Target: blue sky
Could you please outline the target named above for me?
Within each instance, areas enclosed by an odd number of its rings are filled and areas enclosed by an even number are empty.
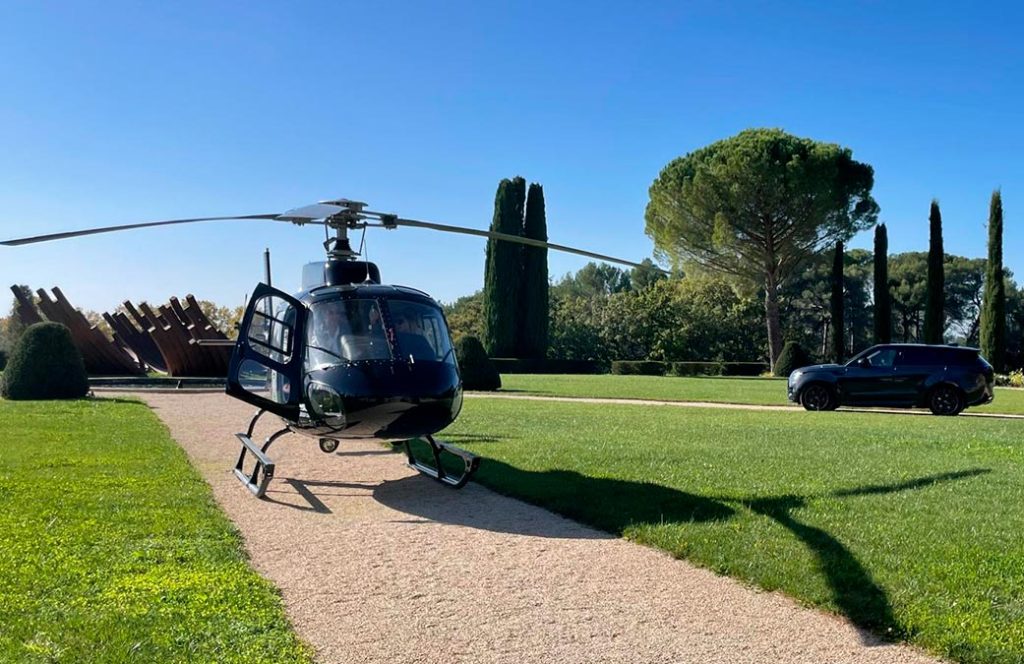
[[[501,178],[520,175],[545,185],[550,239],[639,261],[653,252],[642,226],[648,188],[664,164],[676,157],[750,127],[780,127],[794,134],[845,145],[875,169],[875,190],[894,252],[926,249],[928,202],[940,199],[947,252],[983,257],[988,203],[993,188],[1002,187],[1006,217],[1005,255],[1009,268],[1024,277],[1024,233],[1019,222],[1024,204],[1024,112],[1024,12],[1010,3],[738,3],[260,2],[88,3],[7,0],[0,7],[0,238],[94,226],[194,216],[276,212],[326,198],[347,197],[408,217],[486,229],[491,219],[495,187]],[[262,249],[271,248],[276,286],[297,288],[301,263],[322,258],[322,231],[270,223],[219,223],[128,232],[19,248],[0,247],[0,311],[10,307],[7,285],[59,286],[77,306],[108,311],[125,299],[159,302],[188,293],[224,304],[239,305],[262,275]],[[418,286],[444,302],[472,292],[483,284],[483,241],[403,228],[368,235],[368,252],[388,282]],[[550,271],[554,276],[581,268],[586,259],[551,254]],[[853,241],[853,246],[870,247],[869,233]]]

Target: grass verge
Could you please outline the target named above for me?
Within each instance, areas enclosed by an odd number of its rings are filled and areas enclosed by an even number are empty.
[[[789,413],[595,405],[478,399],[467,401],[460,419],[441,436],[484,457],[477,477],[481,484],[771,590],[779,589],[805,603],[837,612],[885,637],[907,640],[963,662],[1019,662],[1024,660],[1024,544],[1024,444],[1019,421],[899,417],[862,413]]]
[[[216,506],[208,488],[150,410],[140,403],[111,400],[85,400],[69,402],[0,402],[0,429],[5,434],[0,464],[0,532],[0,662],[309,662],[311,654],[292,632],[275,590],[248,566],[237,532]]]
[[[679,377],[600,375],[555,375],[507,374],[502,376],[502,391],[549,396],[564,396],[606,398],[623,398],[731,403],[765,405],[791,405],[787,398],[786,379],[734,377]],[[969,409],[968,412],[1024,414],[1024,389],[997,388],[994,403]]]

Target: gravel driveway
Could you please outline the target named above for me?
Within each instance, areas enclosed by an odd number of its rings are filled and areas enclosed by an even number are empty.
[[[312,439],[286,435],[270,449],[278,469],[265,500],[256,500],[231,474],[240,447],[232,434],[245,428],[254,409],[218,393],[135,393],[153,408],[210,484],[218,502],[240,530],[255,568],[281,589],[286,609],[299,635],[315,648],[318,662],[494,662],[555,664],[565,662],[938,662],[909,647],[882,644],[837,617],[801,607],[777,593],[764,593],[645,547],[626,542],[492,492],[474,483],[454,492],[407,469],[403,457],[373,443],[344,444],[335,454],[323,454]],[[278,426],[275,418],[263,417],[260,440]]]

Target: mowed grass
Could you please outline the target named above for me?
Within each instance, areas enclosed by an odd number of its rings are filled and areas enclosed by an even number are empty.
[[[209,490],[155,416],[141,403],[105,400],[86,400],[70,402],[0,402],[0,429],[3,433],[0,476],[0,662],[309,662],[311,653],[292,633],[275,590],[248,566],[236,531],[214,503]]]
[[[743,411],[649,406],[554,403],[479,398],[466,401],[460,419],[440,436],[484,456],[476,479],[491,488],[771,590],[779,589],[808,604],[836,612],[885,637],[909,641],[963,662],[1024,662],[1024,425],[1012,420],[919,417],[851,412],[825,413]]]
[[[534,394],[545,396],[562,396],[712,402],[765,405],[792,405],[787,398],[787,384],[785,379],[750,377],[681,377],[598,375],[559,375],[503,374],[502,379],[502,392]],[[996,388],[995,400],[990,404],[969,409],[968,412],[1024,414],[1024,389]]]

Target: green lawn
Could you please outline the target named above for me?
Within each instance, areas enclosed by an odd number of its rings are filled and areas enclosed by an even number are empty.
[[[835,611],[882,635],[907,640],[964,662],[1024,662],[1024,429],[1018,421],[965,418],[898,417],[865,413],[788,413],[516,401],[468,399],[458,421],[440,436],[484,456],[477,480],[497,490],[769,589],[780,589],[806,603]]]
[[[787,400],[785,379],[730,377],[678,377],[602,375],[552,375],[506,374],[502,376],[502,392],[519,392],[539,395],[670,400],[769,405],[793,405]],[[996,388],[996,397],[992,404],[972,409],[968,412],[1024,414],[1024,389]]]
[[[4,432],[0,467],[0,533],[0,662],[309,662],[311,653],[292,633],[275,590],[248,566],[237,532],[214,504],[210,491],[151,411],[140,403],[106,400],[86,400],[70,402],[0,402],[0,431]]]

